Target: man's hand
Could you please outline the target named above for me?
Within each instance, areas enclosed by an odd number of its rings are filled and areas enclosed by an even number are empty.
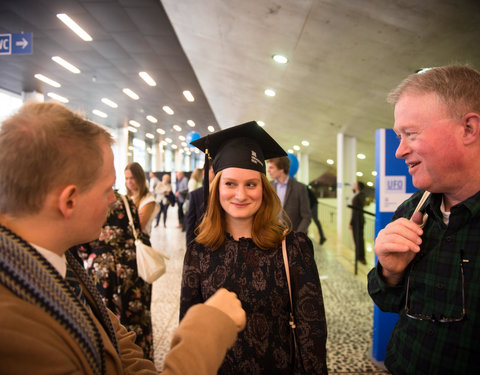
[[[237,331],[239,332],[245,328],[246,320],[246,314],[241,306],[241,302],[237,297],[235,293],[229,291],[223,288],[221,288],[214,293],[210,298],[205,301],[205,305],[208,305],[216,308],[220,310],[229,316],[234,322],[237,327]]]
[[[422,220],[422,214],[418,211],[411,220],[405,218],[401,218],[387,225],[384,229],[380,231],[375,242],[374,250],[383,269],[383,276],[387,284],[392,285],[396,285],[401,279],[406,268],[420,250],[420,245],[422,242],[421,236],[423,232],[419,225]]]

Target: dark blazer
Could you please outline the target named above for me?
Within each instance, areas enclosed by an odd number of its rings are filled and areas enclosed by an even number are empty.
[[[189,193],[189,205],[187,214],[185,218],[186,243],[187,245],[196,238],[194,231],[200,223],[204,213],[204,190],[203,186],[199,188],[194,190]]]
[[[291,222],[293,231],[307,233],[311,218],[310,204],[306,185],[297,181],[290,177],[289,176],[283,207]],[[274,180],[270,182],[273,188],[276,190],[276,181]]]

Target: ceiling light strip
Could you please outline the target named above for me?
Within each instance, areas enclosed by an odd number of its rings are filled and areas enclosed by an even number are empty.
[[[91,41],[93,40],[91,36],[81,27],[72,19],[66,14],[64,13],[60,13],[56,15],[67,27],[68,27],[79,36],[82,40],[87,41]]]

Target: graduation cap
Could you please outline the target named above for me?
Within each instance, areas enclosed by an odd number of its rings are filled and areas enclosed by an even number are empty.
[[[208,183],[209,155],[213,160],[212,166],[215,174],[224,169],[231,167],[254,170],[266,174],[265,160],[277,157],[288,156],[282,148],[267,132],[254,121],[252,121],[213,133],[192,142],[190,143],[205,153],[205,171],[204,176],[205,196],[208,196]]]

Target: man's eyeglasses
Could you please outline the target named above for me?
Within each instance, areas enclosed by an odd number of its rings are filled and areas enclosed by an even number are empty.
[[[462,286],[462,312],[460,317],[453,318],[449,318],[441,316],[438,319],[437,317],[428,315],[411,313],[409,305],[410,301],[410,277],[412,273],[413,269],[413,264],[410,270],[407,281],[407,285],[405,305],[405,311],[407,316],[412,319],[419,320],[429,321],[443,323],[449,323],[462,321],[465,317],[466,313],[465,302],[465,292],[463,263],[469,261],[461,259],[460,262],[460,267]]]

